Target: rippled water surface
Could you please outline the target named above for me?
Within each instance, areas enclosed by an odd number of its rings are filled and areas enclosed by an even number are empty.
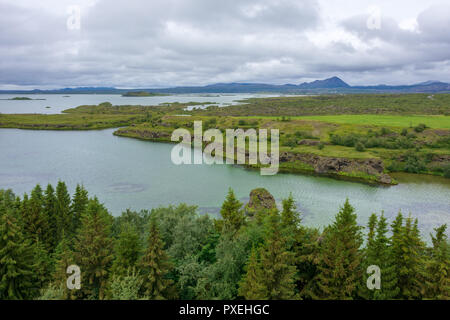
[[[0,129],[0,188],[10,188],[20,195],[31,190],[37,182],[43,185],[50,183],[55,184],[60,179],[66,181],[72,193],[77,183],[82,183],[92,195],[96,195],[115,216],[127,208],[138,209],[150,208],[183,202],[198,205],[202,212],[217,213],[229,187],[233,188],[240,199],[247,201],[250,190],[257,187],[264,187],[272,193],[278,201],[292,193],[302,213],[304,223],[313,226],[323,226],[331,222],[339,207],[348,197],[356,209],[361,224],[366,224],[370,213],[384,211],[390,221],[398,211],[418,217],[421,229],[426,235],[441,223],[450,223],[450,180],[426,176],[399,175],[400,185],[392,187],[376,187],[357,183],[334,180],[329,178],[288,174],[280,174],[273,176],[261,176],[258,172],[227,165],[173,165],[170,160],[171,145],[112,136],[113,129],[97,131],[34,131],[14,129]]]

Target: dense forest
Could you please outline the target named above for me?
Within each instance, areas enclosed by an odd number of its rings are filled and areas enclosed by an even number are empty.
[[[338,209],[332,224],[321,230],[304,226],[292,196],[283,200],[281,208],[243,205],[230,189],[222,205],[220,219],[198,213],[196,207],[183,204],[138,212],[128,210],[117,217],[113,217],[96,197],[91,198],[83,186],[77,186],[75,194],[71,197],[64,182],[58,182],[56,188],[49,184],[44,191],[38,184],[30,194],[19,198],[10,190],[0,190],[0,299],[339,299],[450,299],[450,246],[446,233],[446,225],[436,228],[429,246],[421,239],[417,220],[399,213],[393,222],[389,223],[382,213],[371,215],[366,228],[357,224],[355,211],[347,199]],[[81,290],[67,289],[67,266],[77,264],[81,270]],[[369,290],[366,285],[368,275],[366,271],[371,264],[381,268],[381,289]]]

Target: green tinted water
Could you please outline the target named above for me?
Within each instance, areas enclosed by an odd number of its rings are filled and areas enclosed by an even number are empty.
[[[198,205],[202,212],[217,213],[229,187],[233,188],[239,198],[247,202],[249,192],[255,187],[263,187],[270,191],[278,201],[292,193],[302,214],[304,224],[312,226],[323,226],[330,223],[347,196],[356,209],[361,224],[366,224],[371,213],[384,211],[390,221],[398,211],[418,217],[421,229],[428,240],[428,233],[439,224],[450,222],[450,181],[436,177],[403,175],[397,176],[400,185],[392,187],[376,187],[357,183],[334,180],[330,178],[287,174],[280,174],[273,176],[261,176],[258,172],[227,165],[173,165],[169,157],[172,145],[112,136],[113,129],[98,131],[33,131],[13,129],[0,129],[0,188],[10,188],[20,195],[29,191],[38,183],[44,186],[48,183],[56,184],[59,179],[66,181],[72,193],[77,183],[83,183],[91,195],[96,195],[115,216],[128,208],[139,210],[183,202]]]

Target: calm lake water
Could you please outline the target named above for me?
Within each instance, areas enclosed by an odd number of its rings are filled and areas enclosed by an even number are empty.
[[[229,188],[233,188],[239,198],[247,202],[250,190],[262,186],[272,193],[278,201],[292,193],[303,216],[304,224],[312,226],[323,226],[329,224],[347,196],[356,209],[359,217],[359,223],[366,225],[370,213],[383,211],[391,221],[399,210],[406,214],[410,213],[419,219],[421,229],[427,238],[433,227],[450,222],[450,180],[431,177],[405,175],[399,176],[400,185],[392,187],[376,187],[357,183],[334,180],[329,178],[286,174],[271,176],[261,176],[258,172],[227,165],[185,165],[177,166],[171,163],[170,154],[173,145],[113,136],[113,129],[97,131],[34,131],[14,129],[0,129],[0,189],[10,188],[20,195],[29,191],[38,183],[44,186],[48,183],[56,184],[59,179],[66,181],[72,193],[77,183],[84,184],[92,196],[96,195],[115,216],[128,208],[139,210],[183,202],[199,206],[201,211],[216,214]]]
[[[146,97],[123,97],[119,95],[83,94],[75,94],[66,96],[57,94],[0,94],[0,113],[41,113],[52,114],[59,113],[66,109],[76,107],[80,105],[96,105],[103,102],[109,102],[115,105],[158,105],[162,103],[173,102],[214,102],[215,105],[224,106],[231,104],[236,104],[238,100],[254,97],[268,97],[277,95],[249,94],[229,94],[181,95]],[[37,100],[7,100],[15,97],[26,97]]]
[[[114,129],[95,131],[33,131],[13,129],[0,129],[0,189],[12,188],[19,196],[29,192],[39,182],[43,187],[48,183],[56,184],[58,179],[65,180],[72,194],[77,183],[84,184],[92,196],[96,195],[115,216],[128,208],[139,210],[183,202],[199,206],[201,212],[217,214],[229,187],[233,188],[238,197],[243,201],[248,201],[249,192],[254,188],[263,187],[270,191],[278,202],[292,193],[302,214],[305,225],[322,227],[330,223],[347,196],[358,213],[360,223],[366,225],[370,213],[383,211],[391,221],[399,211],[419,218],[420,226],[427,239],[433,228],[443,223],[450,223],[450,180],[436,177],[412,175],[400,175],[396,177],[401,183],[396,187],[377,187],[320,177],[285,174],[270,176],[261,176],[259,172],[228,165],[188,165],[176,166],[170,162],[170,153],[173,145],[149,142],[113,136]],[[223,106],[250,97],[262,97],[266,95],[243,94],[231,95],[181,95],[158,97],[122,97],[118,95],[71,95],[67,98],[60,95],[2,95],[0,99],[22,96],[45,100],[20,101],[0,100],[0,113],[58,113],[65,109],[84,104],[96,104],[107,101],[115,105],[128,104],[155,105],[166,102],[211,101]]]

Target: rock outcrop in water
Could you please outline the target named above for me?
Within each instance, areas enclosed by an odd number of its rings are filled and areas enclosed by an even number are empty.
[[[264,188],[253,189],[250,193],[250,199],[248,203],[245,207],[246,215],[253,216],[255,212],[262,211],[268,211],[272,209],[276,208],[276,203],[274,197]]]

